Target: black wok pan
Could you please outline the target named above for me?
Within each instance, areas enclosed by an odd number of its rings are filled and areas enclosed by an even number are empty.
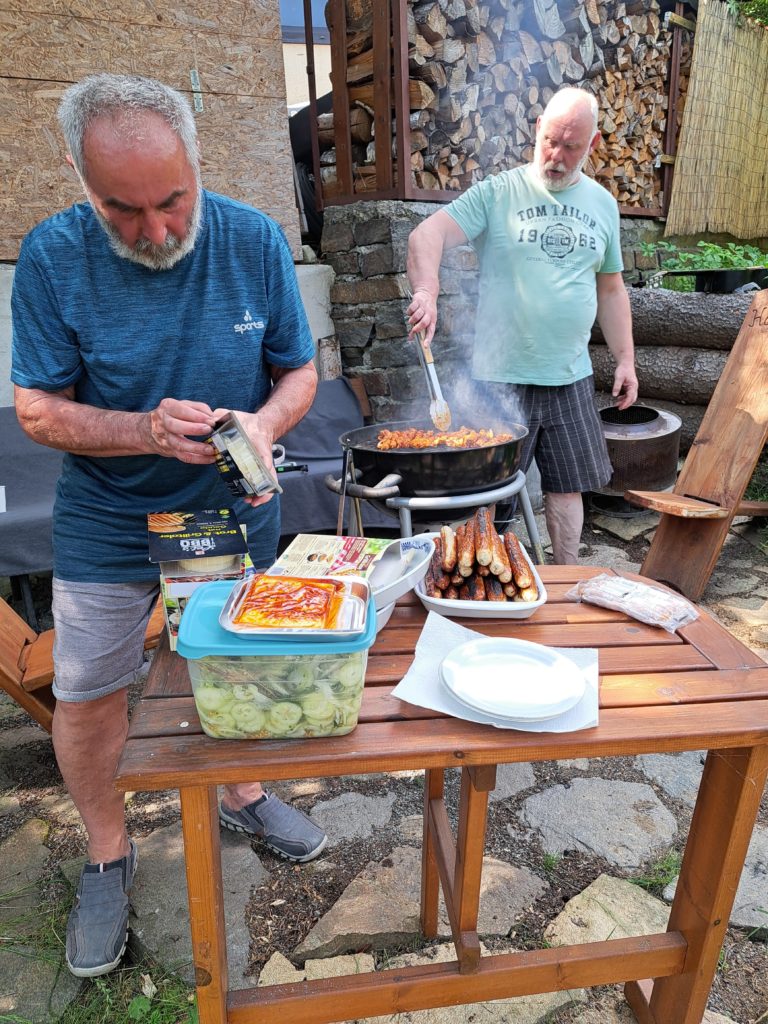
[[[365,486],[375,487],[383,477],[393,473],[400,476],[399,494],[406,497],[431,497],[473,493],[498,487],[508,482],[517,472],[522,454],[522,443],[529,430],[518,423],[493,428],[495,432],[513,435],[511,440],[474,448],[460,448],[394,449],[383,451],[377,448],[378,435],[382,430],[435,429],[429,420],[380,423],[346,432],[339,439],[342,448],[351,451],[359,482]],[[470,429],[488,429],[467,423]]]

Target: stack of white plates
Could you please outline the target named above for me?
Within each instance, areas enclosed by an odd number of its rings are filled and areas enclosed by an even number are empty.
[[[554,718],[573,708],[582,698],[586,685],[585,677],[577,665],[561,654],[541,645],[511,638],[480,638],[461,645],[444,658],[440,666],[440,678],[449,693],[468,709],[511,722],[538,722]]]

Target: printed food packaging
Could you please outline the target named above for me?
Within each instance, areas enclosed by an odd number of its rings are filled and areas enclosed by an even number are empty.
[[[170,649],[176,650],[180,621],[189,597],[202,583],[217,580],[244,580],[254,575],[254,568],[247,549],[245,528],[239,523],[233,510],[224,508],[192,512],[180,511],[147,513],[148,529],[149,560],[159,565],[161,593]]]
[[[220,581],[201,585],[189,599],[179,630],[178,653],[186,658],[195,700],[203,731],[210,737],[240,739],[281,739],[345,735],[353,730],[357,724],[362,697],[368,652],[376,636],[376,615],[372,600],[369,604],[364,631],[335,640],[295,639],[233,634],[222,627],[219,618],[232,589],[231,583]]]

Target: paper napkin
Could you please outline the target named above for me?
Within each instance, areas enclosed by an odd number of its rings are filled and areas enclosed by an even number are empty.
[[[592,648],[551,648],[575,663],[584,674],[586,683],[584,695],[574,707],[554,718],[543,721],[513,721],[472,710],[454,698],[441,682],[439,676],[439,666],[445,656],[460,645],[483,635],[434,612],[430,612],[416,646],[414,661],[405,677],[392,692],[394,696],[413,704],[448,714],[454,717],[499,728],[541,732],[566,732],[595,727],[598,723],[598,651]]]

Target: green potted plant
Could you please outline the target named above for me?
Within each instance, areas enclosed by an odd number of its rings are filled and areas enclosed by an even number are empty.
[[[660,241],[653,243],[643,243],[641,247],[644,255],[655,255],[660,258],[660,268],[666,276],[681,278],[679,290],[726,293],[753,281],[761,288],[768,287],[768,254],[753,245],[740,245],[730,242],[723,246],[713,242],[699,241],[693,251],[682,250],[672,242]],[[685,279],[690,279],[690,283],[686,285]]]

